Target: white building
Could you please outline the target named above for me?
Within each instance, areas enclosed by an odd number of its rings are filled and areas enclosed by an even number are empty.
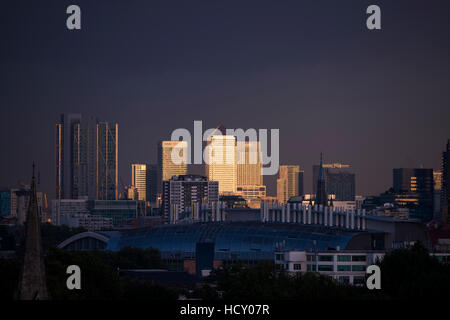
[[[366,251],[336,250],[314,252],[310,251],[284,251],[280,250],[275,252],[275,264],[289,273],[294,274],[298,272],[317,272],[321,274],[326,275],[340,282],[355,285],[365,285],[366,270],[368,266],[376,263],[377,259],[381,261],[384,256],[385,252]]]

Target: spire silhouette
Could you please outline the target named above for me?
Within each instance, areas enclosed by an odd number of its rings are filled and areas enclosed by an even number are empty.
[[[35,170],[35,165],[33,161],[33,170],[28,211],[27,215],[25,233],[25,249],[22,268],[19,280],[18,299],[23,300],[44,300],[48,299],[48,294],[46,285],[45,268],[43,255],[41,234],[40,225],[40,219],[39,215],[36,191]]]

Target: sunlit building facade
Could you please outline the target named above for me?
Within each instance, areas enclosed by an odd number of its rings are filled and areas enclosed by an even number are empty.
[[[206,175],[209,181],[217,181],[219,184],[219,193],[223,194],[226,193],[235,193],[237,189],[237,166],[236,137],[229,135],[215,135],[210,137],[210,141],[207,143],[206,152]]]
[[[131,164],[132,172],[132,187],[136,188],[137,200],[149,202],[156,202],[156,179],[157,173],[156,166],[148,164]],[[136,198],[136,196],[133,197]]]
[[[284,203],[288,201],[290,197],[298,196],[299,192],[298,188],[299,184],[299,175],[300,169],[299,165],[281,165],[279,169],[279,177],[277,180],[277,198],[279,202]]]
[[[187,151],[188,145],[186,141],[160,141],[158,145],[158,192],[161,192],[162,181],[169,180],[174,176],[183,175],[187,175]]]

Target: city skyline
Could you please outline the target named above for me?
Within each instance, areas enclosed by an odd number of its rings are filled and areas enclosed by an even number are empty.
[[[305,171],[305,193],[311,193],[312,168],[320,152],[324,152],[324,162],[350,163],[356,174],[356,193],[361,195],[378,194],[390,188],[392,168],[440,168],[440,154],[449,136],[450,98],[444,89],[449,87],[450,71],[447,12],[450,4],[444,1],[433,1],[425,6],[419,1],[377,2],[383,9],[383,29],[376,33],[367,31],[364,24],[366,3],[358,2],[345,8],[336,4],[285,4],[278,7],[264,0],[253,6],[232,1],[224,7],[201,1],[188,5],[171,6],[163,3],[142,4],[138,9],[119,2],[110,2],[101,11],[88,1],[78,1],[83,10],[83,28],[77,33],[68,32],[64,24],[66,4],[53,3],[44,8],[32,3],[23,7],[8,5],[2,13],[5,25],[0,32],[9,50],[2,51],[2,104],[7,115],[0,119],[2,145],[7,156],[0,159],[1,186],[10,186],[28,182],[30,159],[35,159],[40,173],[40,189],[54,198],[54,126],[59,114],[77,112],[87,116],[96,116],[105,121],[118,121],[120,128],[119,174],[125,184],[131,181],[130,164],[135,163],[157,163],[156,143],[177,128],[189,128],[193,120],[202,120],[206,127],[215,127],[219,123],[234,128],[280,128],[280,164],[299,164]],[[277,175],[263,179],[269,195],[274,195]],[[113,16],[121,16],[121,24],[110,23]],[[418,23],[406,23],[414,18]],[[31,23],[20,23],[25,19]]]

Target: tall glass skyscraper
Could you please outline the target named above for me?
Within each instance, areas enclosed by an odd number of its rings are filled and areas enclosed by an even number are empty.
[[[101,122],[93,118],[83,122],[80,114],[61,115],[61,121],[56,124],[56,199],[76,199],[86,197],[99,200],[114,200],[118,198],[118,123]]]

